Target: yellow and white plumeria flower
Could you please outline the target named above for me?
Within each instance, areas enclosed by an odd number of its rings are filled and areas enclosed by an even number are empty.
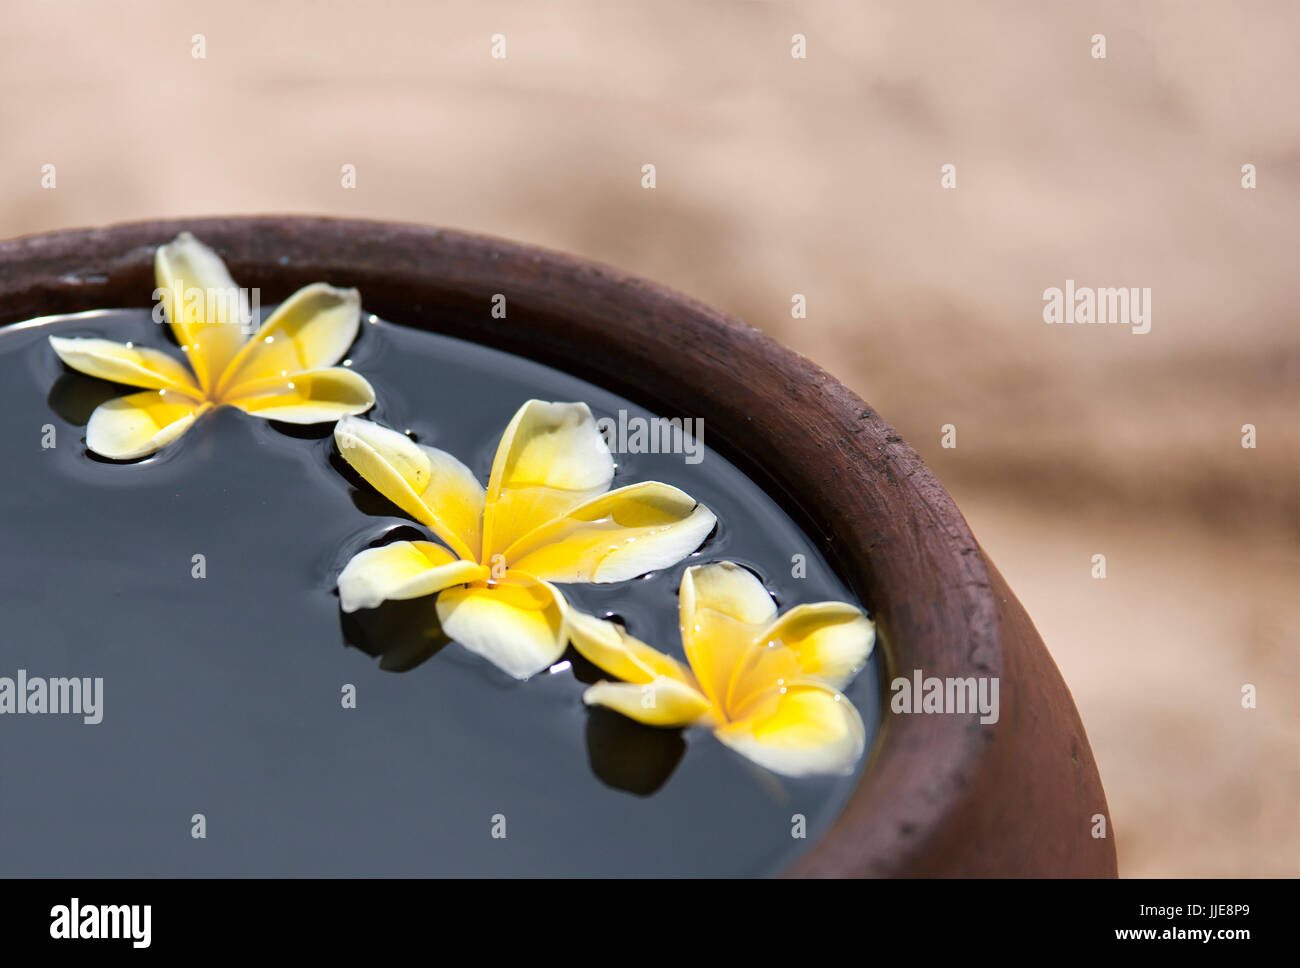
[[[583,694],[586,703],[605,706],[639,722],[662,727],[708,725],[720,741],[769,770],[788,775],[849,772],[864,751],[865,730],[857,710],[840,691],[865,663],[875,643],[875,626],[858,607],[846,603],[824,602],[797,606],[778,617],[775,603],[758,578],[739,565],[727,561],[687,568],[679,589],[679,625],[688,666],[630,636],[620,625],[576,612],[570,615],[569,632],[576,650],[599,668],[623,681],[596,683]]]
[[[95,338],[48,338],[63,363],[89,376],[147,389],[100,404],[87,425],[87,446],[95,453],[117,460],[144,457],[179,438],[204,412],[229,404],[257,417],[299,424],[329,422],[370,409],[374,402],[374,391],[364,378],[346,367],[335,367],[356,337],[360,318],[360,294],[319,283],[304,287],[275,309],[250,339],[250,313],[246,294],[237,288],[220,256],[186,232],[155,252],[156,283],[166,317],[190,367],[159,350]]]
[[[414,598],[440,592],[436,611],[446,634],[516,678],[526,679],[558,660],[567,643],[566,614],[574,612],[552,583],[616,583],[674,564],[699,547],[717,522],[713,514],[680,489],[656,481],[609,490],[614,474],[614,460],[585,403],[557,403],[529,400],[515,413],[498,446],[486,490],[464,464],[444,451],[417,444],[404,435],[366,420],[350,418],[339,421],[334,434],[341,454],[381,494],[431,530],[444,543],[401,541],[358,553],[337,579],[343,611],[375,607],[385,600]]]

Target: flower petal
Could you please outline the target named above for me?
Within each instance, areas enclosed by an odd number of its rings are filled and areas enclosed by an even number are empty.
[[[680,590],[680,616],[683,629],[690,628],[690,618],[697,609],[708,609],[728,616],[748,625],[763,625],[775,617],[777,608],[769,593],[758,577],[741,565],[727,560],[688,568],[683,575]]]
[[[225,401],[250,414],[268,419],[298,424],[331,422],[366,411],[375,403],[374,391],[366,379],[352,370],[344,367],[328,367],[239,384],[226,392]]]
[[[185,231],[170,243],[159,247],[155,255],[156,286],[166,316],[198,379],[199,386],[206,391],[213,390],[226,368],[244,343],[251,324],[251,314],[246,293],[237,287],[226,266],[216,253]]]
[[[731,675],[726,689],[723,707],[727,718],[731,720],[743,718],[750,703],[758,697],[784,685],[806,678],[796,653],[783,645],[760,640],[742,652]]]
[[[386,600],[402,600],[422,597],[455,585],[481,580],[487,578],[487,569],[473,562],[463,561],[442,546],[426,541],[399,541],[384,546],[363,550],[353,557],[341,572],[337,580],[342,611],[350,613],[362,608],[374,608]]]
[[[64,338],[50,335],[49,342],[61,361],[73,369],[91,376],[117,383],[150,389],[168,389],[193,396],[197,401],[202,395],[187,366],[161,351],[146,347],[139,347],[99,338]]]
[[[340,453],[357,472],[380,493],[416,519],[428,524],[432,513],[420,497],[432,479],[432,468],[428,457],[418,445],[404,434],[365,419],[345,418],[336,423],[334,438]]]
[[[725,709],[730,683],[762,630],[776,614],[775,604],[759,579],[740,565],[725,561],[685,569],[679,589],[679,626],[686,655],[704,692],[719,709]]]
[[[623,581],[676,563],[700,546],[717,522],[714,514],[683,491],[659,482],[646,482],[614,490],[579,505],[553,521],[529,532],[510,546],[503,555],[509,565],[549,581],[605,583]]]
[[[242,383],[332,366],[340,360],[357,336],[361,307],[359,292],[354,289],[339,289],[319,282],[300,289],[275,309],[252,338],[244,344],[221,377],[218,393]]]
[[[464,560],[479,560],[481,522],[483,517],[484,491],[471,471],[453,456],[443,451],[418,445],[403,434],[367,420],[345,418],[336,425],[334,437],[340,453],[368,483],[409,515],[428,526]]]
[[[90,450],[110,459],[127,460],[147,456],[181,436],[210,405],[205,403],[198,403],[186,395],[167,390],[149,390],[106,401],[95,409],[87,425],[86,443]]]
[[[481,546],[481,533],[484,504],[484,488],[469,468],[448,452],[423,445],[417,445],[429,463],[430,479],[420,498],[449,532],[462,542],[472,558],[476,559]]]
[[[581,655],[607,673],[629,683],[646,684],[660,677],[671,678],[695,688],[695,680],[687,667],[670,656],[661,653],[632,636],[620,625],[570,608],[568,612],[568,632],[570,641]]]
[[[795,653],[803,673],[822,679],[842,689],[869,657],[875,643],[875,625],[858,607],[843,602],[822,602],[800,605],[790,610],[772,624],[764,635],[764,642],[781,644]]]
[[[791,776],[825,773],[846,773],[851,771],[865,749],[865,728],[857,711],[847,698],[824,683],[808,680],[772,690],[754,704],[748,716],[714,730],[721,742],[769,770]]]
[[[709,713],[710,707],[708,699],[696,689],[676,679],[662,676],[646,683],[614,682],[600,682],[589,687],[583,694],[583,701],[588,705],[604,706],[643,724],[661,727],[679,728],[693,724]]]
[[[445,633],[471,651],[487,659],[516,679],[526,679],[550,666],[563,654],[566,642],[564,600],[554,588],[527,575],[508,574],[504,579],[494,584],[451,588],[440,593],[437,603],[438,616]]]
[[[508,548],[516,539],[608,489],[614,474],[614,461],[586,403],[550,403],[533,399],[521,406],[504,432],[495,457],[487,490],[483,550],[485,559]]]

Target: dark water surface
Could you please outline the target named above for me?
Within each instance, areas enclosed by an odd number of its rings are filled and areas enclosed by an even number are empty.
[[[74,715],[0,715],[0,875],[338,875],[531,874],[676,875],[774,872],[789,863],[838,816],[858,777],[787,779],[768,774],[720,745],[707,730],[657,731],[582,704],[584,684],[599,676],[571,651],[555,669],[522,683],[429,632],[433,598],[342,618],[333,581],[350,556],[398,528],[415,538],[414,525],[395,508],[342,472],[328,426],[286,429],[226,407],[203,418],[177,443],[142,463],[97,461],[84,448],[84,424],[96,402],[129,391],[66,371],[46,342],[47,335],[93,335],[178,351],[144,309],[55,318],[0,330],[0,677],[103,677],[103,722],[90,726]],[[650,413],[584,381],[527,360],[459,340],[376,321],[365,325],[349,357],[376,389],[378,404],[369,416],[461,457],[485,482],[500,433],[527,398],[588,401],[597,417]],[[727,557],[753,567],[785,607],[825,599],[856,601],[810,541],[773,500],[725,459],[708,449],[701,464],[685,464],[682,455],[619,455],[615,486],[653,478],[681,487],[718,514],[720,527],[698,554],[670,569],[620,586],[561,586],[580,609],[622,616],[635,636],[680,657],[675,592],[686,565]],[[880,710],[875,659],[846,690],[873,735]],[[806,816],[807,840],[791,837],[794,814]],[[794,554],[807,556],[806,578],[790,577]],[[343,685],[355,685],[357,708],[341,708]],[[206,819],[206,840],[190,836],[195,813]],[[191,577],[195,554],[206,557],[206,578]],[[55,428],[57,446],[41,447],[47,424]]]

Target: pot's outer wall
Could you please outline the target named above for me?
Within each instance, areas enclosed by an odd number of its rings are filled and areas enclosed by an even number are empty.
[[[397,322],[464,337],[558,366],[672,415],[704,417],[714,445],[777,493],[875,615],[888,676],[1000,677],[1000,720],[980,726],[975,715],[901,715],[886,711],[868,767],[843,816],[792,868],[796,875],[1116,875],[1114,834],[1095,761],[1069,692],[1030,619],[977,543],[950,497],[911,448],[859,398],[812,363],[745,325],[671,291],[601,265],[504,241],[419,226],[318,218],[268,217],[138,223],[0,242],[0,325],[39,316],[101,308],[151,305],[153,248],[187,229],[222,253],[239,285],[260,288],[266,304],[316,280],[360,288],[366,310]],[[508,318],[494,320],[489,312],[493,293],[507,295]],[[1105,838],[1093,838],[1098,813],[1106,817]]]

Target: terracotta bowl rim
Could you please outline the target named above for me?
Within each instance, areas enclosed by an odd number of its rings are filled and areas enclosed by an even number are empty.
[[[863,400],[812,362],[748,325],[682,294],[607,265],[530,245],[465,232],[406,223],[299,216],[242,216],[137,222],[36,234],[0,242],[0,325],[57,313],[151,304],[153,248],[188,230],[223,254],[238,284],[264,287],[268,303],[313,280],[359,287],[365,309],[389,320],[463,336],[560,366],[627,396],[701,416],[730,457],[747,450],[761,480],[798,505],[800,523],[867,605],[881,627],[877,649],[887,675],[1002,676],[1004,669],[1002,637],[987,564],[960,510],[913,449]],[[882,874],[907,872],[937,837],[980,772],[988,739],[971,716],[892,716],[885,710],[869,760],[844,816],[801,857],[791,872]],[[482,320],[450,327],[438,309],[482,306]],[[507,294],[508,318],[494,321],[488,312],[491,295]]]

